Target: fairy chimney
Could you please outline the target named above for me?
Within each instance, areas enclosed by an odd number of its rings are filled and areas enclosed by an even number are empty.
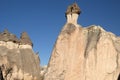
[[[73,3],[72,5],[68,6],[67,10],[65,14],[65,15],[67,19],[67,23],[70,23],[77,24],[78,16],[80,15],[81,11],[78,5],[76,4],[78,3]]]

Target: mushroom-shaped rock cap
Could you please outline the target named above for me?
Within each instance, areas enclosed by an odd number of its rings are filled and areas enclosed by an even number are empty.
[[[80,14],[81,12],[81,11],[78,5],[76,4],[78,3],[73,3],[72,5],[68,6],[67,10],[65,14],[67,15],[68,14],[77,13],[75,14]]]

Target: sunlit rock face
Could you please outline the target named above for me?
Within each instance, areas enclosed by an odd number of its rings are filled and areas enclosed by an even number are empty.
[[[78,27],[73,24],[69,23],[71,24],[66,24],[59,35],[54,47],[50,60],[48,65],[48,69],[46,74],[44,80],[117,80],[118,76],[120,72],[120,38],[109,32],[107,32],[100,27],[94,25],[87,28],[83,28],[80,26]]]
[[[40,62],[38,54],[35,54],[33,50],[32,49],[32,43],[29,37],[24,31],[21,36],[19,40],[15,35],[10,33],[6,30],[4,32],[0,33],[0,80],[41,80],[40,71]]]
[[[73,23],[74,25],[78,25],[77,24],[78,17],[81,12],[80,8],[79,7],[79,6],[75,3],[73,4],[69,6],[68,6],[67,10],[65,14],[67,21],[67,23]]]
[[[66,13],[67,19],[67,23],[66,23],[58,37],[52,52],[47,69],[47,71],[44,76],[44,80],[117,80],[120,72],[120,37],[115,36],[113,33],[105,31],[102,27],[94,25],[84,28],[81,26],[77,24],[77,17],[79,9],[75,8],[74,8],[76,12],[72,13],[73,7],[72,9],[70,5],[67,15]]]

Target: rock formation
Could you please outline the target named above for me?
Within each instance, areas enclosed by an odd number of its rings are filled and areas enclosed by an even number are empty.
[[[44,74],[45,74],[47,70],[47,66],[40,66],[41,70],[41,73],[40,73],[42,80],[44,79]]]
[[[33,46],[33,44],[28,35],[26,32],[23,32],[21,35],[20,39],[20,43],[23,45],[29,45]]]
[[[70,5],[67,10],[65,14],[67,21],[60,33],[53,49],[53,51],[49,61],[49,65],[40,68],[40,60],[38,54],[35,54],[33,50],[32,51],[33,44],[26,32],[22,32],[20,39],[19,39],[13,34],[12,34],[6,30],[4,32],[0,33],[0,80],[119,80],[120,78],[120,37],[118,37],[112,33],[110,32],[105,31],[102,27],[94,25],[84,28],[78,24],[77,23],[78,16],[80,15],[81,11],[77,4],[75,3],[71,5]]]
[[[38,54],[35,54],[32,49],[32,43],[30,39],[27,34],[27,33],[23,32],[19,40],[14,34],[12,34],[6,30],[4,32],[0,33],[0,80],[41,80],[40,71],[40,62]]]
[[[69,6],[68,7],[67,11],[66,11],[65,15],[67,19],[68,24],[69,23],[72,23],[77,24],[77,20],[78,16],[81,12],[81,11],[77,4],[75,3]]]
[[[0,41],[8,42],[9,41],[16,43],[19,43],[19,41],[17,37],[13,34],[9,33],[8,30],[4,30],[4,32],[2,33],[0,33]]]
[[[99,26],[93,25],[86,28],[84,28],[81,26],[77,24],[77,20],[78,16],[81,11],[80,10],[77,6],[72,6],[77,4],[75,3],[69,7],[66,13],[67,22],[63,28],[55,44],[47,69],[47,71],[44,77],[44,80],[117,80],[120,73],[120,37],[118,37],[112,33],[110,32],[105,31],[104,29]]]

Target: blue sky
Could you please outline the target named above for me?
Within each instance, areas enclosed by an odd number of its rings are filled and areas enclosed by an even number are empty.
[[[11,33],[15,34],[19,37],[21,32],[26,31],[30,37],[34,45],[33,49],[34,49],[35,52],[39,52],[41,63],[41,65],[45,65],[47,64],[49,59],[56,40],[62,28],[66,22],[65,14],[64,14],[68,6],[68,5],[72,4],[75,0],[0,0],[0,31],[1,33],[4,29],[8,29]],[[120,36],[120,0],[76,0],[77,3],[80,7],[82,11],[81,15],[79,16],[78,23],[84,27],[85,27],[95,24],[93,25],[98,25],[102,26],[105,30],[115,33],[118,36]]]

